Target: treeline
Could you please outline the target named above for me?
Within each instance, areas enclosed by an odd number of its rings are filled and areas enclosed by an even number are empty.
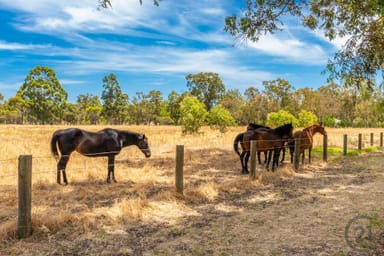
[[[181,93],[173,91],[166,96],[162,95],[161,91],[153,90],[146,93],[138,92],[134,95],[129,95],[123,92],[117,78],[113,73],[104,77],[102,81],[103,90],[100,96],[91,94],[82,94],[77,96],[76,104],[67,101],[68,94],[60,84],[54,71],[50,67],[36,66],[28,74],[14,97],[6,99],[0,94],[0,123],[31,124],[152,124],[183,125],[186,131],[196,131],[203,125],[210,125],[223,130],[228,126],[245,124],[249,122],[271,125],[281,123],[281,119],[293,121],[298,127],[314,120],[322,121],[327,126],[384,127],[384,96],[380,88],[368,89],[362,86],[353,88],[330,83],[313,90],[308,87],[296,89],[287,81],[281,78],[263,82],[263,90],[253,87],[247,88],[243,94],[237,89],[227,90],[218,74],[206,72],[186,75],[187,90]]]

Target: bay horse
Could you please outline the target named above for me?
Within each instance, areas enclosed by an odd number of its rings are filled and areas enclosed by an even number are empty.
[[[325,128],[321,122],[320,123],[314,124],[308,127],[307,127],[300,131],[296,131],[293,135],[294,139],[299,139],[300,141],[300,147],[299,151],[302,156],[302,164],[304,164],[304,157],[305,159],[304,153],[305,149],[308,149],[308,155],[309,163],[311,163],[311,152],[313,144],[313,136],[317,133],[321,133],[319,134],[325,135],[327,134],[325,130]],[[294,142],[294,140],[288,142],[290,150],[291,158],[291,163],[293,162]]]
[[[239,148],[239,143],[242,143],[243,139],[243,137],[246,132],[242,132],[244,133],[239,133],[235,138],[233,146],[234,146],[234,151],[239,155],[240,159],[240,162],[244,155],[249,154],[249,152],[242,150],[241,154]],[[248,131],[257,129],[261,128],[270,129],[272,128],[265,126],[253,123],[248,123],[246,131]],[[261,153],[259,150],[258,154],[258,158],[259,164],[261,164],[260,153]],[[267,153],[265,151],[265,163],[267,158]]]
[[[278,165],[279,152],[284,146],[285,142],[293,137],[293,127],[291,123],[288,123],[273,129],[259,128],[254,130],[250,130],[244,133],[243,138],[241,145],[244,151],[249,153],[242,155],[240,159],[242,166],[242,173],[249,173],[247,166],[250,154],[250,141],[255,140],[256,144],[257,151],[265,152],[267,151],[269,152],[266,166],[269,170],[269,165],[271,161],[273,151],[272,170],[273,172]]]
[[[135,145],[143,152],[146,157],[151,157],[151,152],[149,146],[147,137],[143,134],[127,131],[107,128],[97,132],[91,132],[76,128],[68,128],[66,129],[58,130],[53,133],[51,141],[51,151],[54,157],[58,160],[57,165],[57,183],[61,184],[61,177],[60,173],[62,170],[64,183],[68,184],[66,173],[66,166],[73,151],[76,151],[81,154],[88,157],[108,157],[108,166],[107,183],[109,183],[111,179],[115,182],[114,167],[115,156],[119,154],[122,148],[133,145]]]

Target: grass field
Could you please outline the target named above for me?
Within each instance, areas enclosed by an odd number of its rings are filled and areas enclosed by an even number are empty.
[[[240,164],[237,156],[233,151],[233,140],[237,133],[244,131],[245,127],[231,128],[225,135],[205,127],[200,135],[182,136],[180,127],[166,126],[119,126],[114,128],[143,132],[148,136],[152,154],[148,160],[136,147],[125,148],[116,159],[115,173],[118,183],[106,185],[107,163],[106,158],[87,158],[76,153],[72,155],[67,168],[68,186],[56,185],[56,163],[50,152],[49,144],[52,132],[65,126],[19,126],[5,125],[0,127],[1,154],[0,159],[0,191],[2,199],[0,203],[0,255],[125,255],[236,255],[249,255],[250,250],[256,255],[289,255],[289,245],[301,255],[316,255],[320,242],[304,239],[301,245],[309,254],[300,254],[300,244],[294,242],[298,234],[291,234],[284,247],[276,247],[272,242],[256,243],[251,246],[250,241],[263,239],[257,236],[261,230],[278,229],[274,217],[286,225],[283,231],[270,232],[281,242],[281,235],[292,233],[293,222],[284,222],[284,214],[300,224],[299,218],[314,219],[309,224],[297,227],[300,234],[321,226],[326,221],[320,218],[322,214],[334,217],[343,214],[343,206],[332,205],[344,198],[349,206],[365,200],[366,206],[355,212],[352,208],[345,214],[345,218],[361,213],[371,213],[370,207],[374,205],[374,213],[384,209],[383,203],[378,203],[368,195],[364,198],[359,186],[378,178],[378,182],[364,189],[378,198],[383,197],[383,191],[377,191],[383,184],[383,175],[378,170],[381,166],[369,162],[367,176],[355,167],[367,161],[366,157],[341,157],[344,133],[348,135],[351,156],[357,147],[357,134],[362,133],[364,148],[370,147],[370,133],[374,132],[377,147],[381,129],[327,129],[330,160],[327,164],[322,161],[322,135],[315,135],[314,163],[302,166],[299,173],[295,173],[288,159],[275,173],[263,172],[257,181],[252,181],[246,176],[240,175]],[[17,157],[22,154],[33,154],[33,206],[32,210],[33,236],[20,241],[16,239],[17,197]],[[174,193],[175,145],[185,145],[185,186],[184,197]],[[342,255],[348,248],[343,241],[343,236],[334,241],[335,246],[328,255]],[[79,128],[97,131],[105,127],[99,126],[84,126]],[[350,187],[359,191],[357,195],[347,193]],[[308,207],[309,217],[299,210]],[[247,230],[246,223],[259,231]],[[373,154],[374,160],[380,159],[381,155]],[[340,177],[340,162],[344,163]],[[323,228],[320,232],[332,232]],[[252,215],[260,217],[253,220]],[[337,187],[328,187],[328,183]],[[244,244],[244,249],[237,246]],[[382,214],[376,218],[381,220]]]

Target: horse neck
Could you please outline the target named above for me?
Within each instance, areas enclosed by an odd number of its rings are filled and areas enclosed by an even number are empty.
[[[139,134],[135,133],[127,132],[122,132],[122,133],[125,137],[126,139],[124,145],[125,146],[137,145],[138,143],[138,139],[137,139]]]
[[[286,127],[278,127],[274,129],[273,129],[275,134],[281,138],[285,137],[283,136],[288,136],[288,130],[287,132]]]

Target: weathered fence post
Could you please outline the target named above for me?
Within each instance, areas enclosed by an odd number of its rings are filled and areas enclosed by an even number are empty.
[[[360,134],[362,133],[358,134],[358,150],[361,150],[362,148],[362,134]]]
[[[348,138],[347,134],[344,134],[343,139],[343,154],[344,156],[347,155],[347,136]]]
[[[300,140],[301,139],[298,138],[294,139],[294,168],[296,172],[299,168],[299,164],[300,148]]]
[[[370,146],[373,146],[374,142],[374,133],[370,133]]]
[[[250,162],[251,160],[250,167],[250,178],[252,179],[256,179],[256,156],[257,150],[256,141],[254,140],[253,139],[250,143]]]
[[[323,135],[323,161],[325,161],[326,163],[327,159],[328,143],[327,135]]]
[[[380,147],[383,147],[383,132],[381,132],[380,135]]]
[[[26,238],[32,234],[31,211],[32,189],[32,155],[20,155],[18,161],[18,214],[17,231],[17,235],[19,239]]]
[[[183,173],[184,155],[184,145],[176,145],[176,165],[175,180],[176,192],[183,194]]]

